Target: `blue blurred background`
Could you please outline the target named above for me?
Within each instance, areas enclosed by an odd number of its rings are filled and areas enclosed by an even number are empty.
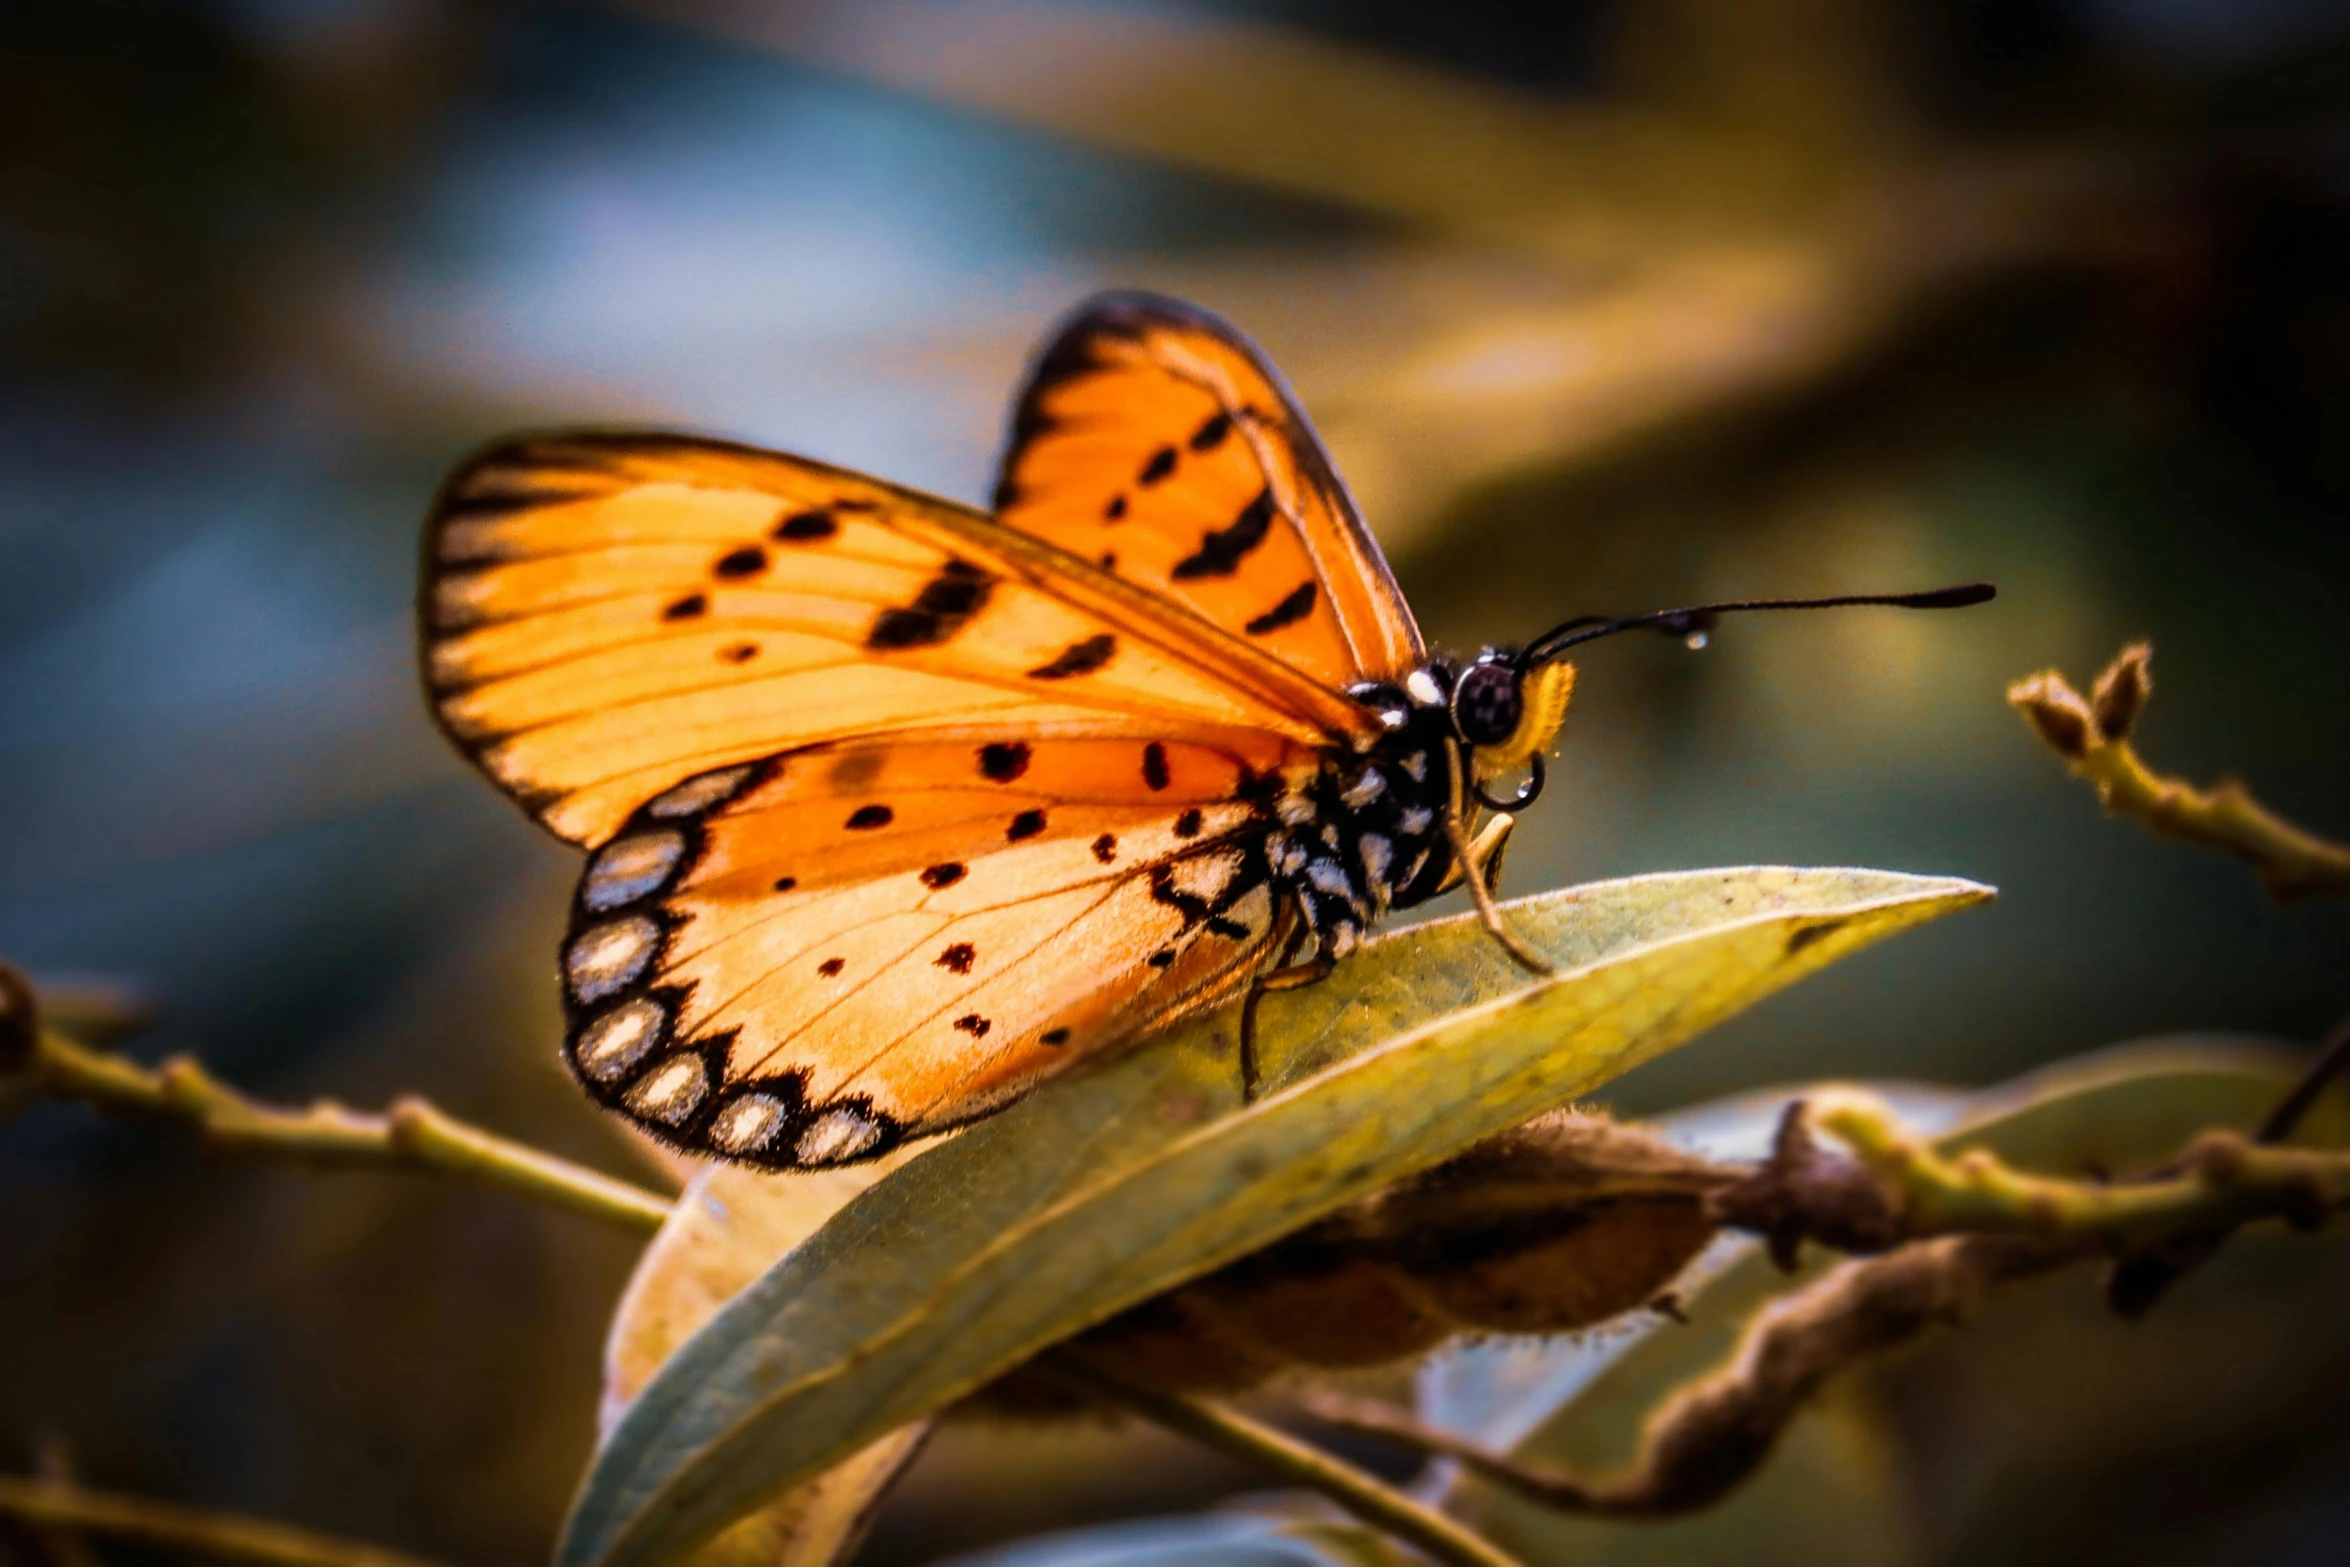
[[[634,1157],[561,1078],[551,956],[575,862],[472,776],[431,730],[417,689],[410,610],[419,524],[436,481],[465,451],[520,425],[639,422],[726,434],[979,500],[1025,355],[1050,320],[1094,288],[1140,284],[1198,300],[1240,323],[1292,377],[1438,645],[1521,638],[1564,616],[1760,593],[1832,593],[1997,578],[1989,610],[1731,624],[1703,655],[1632,639],[1592,649],[1548,797],[1512,850],[1518,887],[1717,862],[1863,863],[1987,879],[2002,900],[1832,973],[1620,1085],[1628,1113],[1822,1073],[1988,1082],[2058,1056],[2157,1030],[2224,1029],[2313,1038],[2350,997],[2343,911],[2272,907],[2243,870],[2105,822],[2002,703],[2005,681],[2054,662],[2084,681],[2127,638],[2153,636],[2159,691],[2141,741],[2153,761],[2201,779],[2236,771],[2287,814],[2343,831],[2350,741],[2350,13],[2320,0],[1827,0],[1196,4],[20,0],[0,25],[0,951],[53,986],[135,993],[158,1013],[137,1054],[190,1050],[257,1093],[373,1104],[400,1090],[614,1169]],[[596,1342],[631,1246],[505,1199],[383,1177],[200,1166],[177,1137],[40,1106],[0,1127],[0,1461],[56,1446],[105,1483],[265,1511],[470,1561],[540,1553],[589,1441]],[[988,1461],[950,1443],[886,1522],[869,1560],[914,1561],[1053,1521],[1213,1494],[1239,1477],[1175,1448],[1110,1468],[1050,1444]],[[2048,1560],[2329,1559],[2227,1533],[2285,1487],[2340,1525],[2341,1435],[2308,1411],[2199,1439],[2298,1455],[2217,1485],[2194,1533],[2038,1503]],[[2039,1559],[1955,1503],[1921,1521],[1918,1560]],[[2294,1343],[2275,1374],[2350,1393],[2341,1347]]]

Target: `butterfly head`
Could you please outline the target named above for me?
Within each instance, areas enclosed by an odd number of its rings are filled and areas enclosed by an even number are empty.
[[[1488,648],[1463,669],[1433,666],[1426,674],[1443,682],[1445,710],[1452,730],[1472,760],[1477,779],[1524,772],[1527,778],[1513,798],[1498,799],[1486,794],[1480,781],[1470,785],[1479,802],[1496,811],[1515,811],[1532,802],[1543,786],[1543,758],[1559,734],[1574,687],[1575,671],[1563,654],[1581,643],[1636,629],[1670,635],[1694,650],[1705,647],[1720,615],[1761,610],[1823,608],[1868,605],[1928,609],[1964,607],[1991,599],[1994,591],[1988,583],[1972,583],[1923,593],[1850,596],[1803,600],[1751,600],[1699,606],[1628,617],[1586,616],[1565,622],[1522,649]]]
[[[1518,650],[1489,648],[1459,673],[1452,683],[1448,709],[1453,731],[1467,749],[1479,775],[1501,775],[1531,769],[1532,775],[1516,799],[1486,804],[1514,810],[1530,803],[1540,788],[1541,761],[1561,729],[1574,686],[1575,668],[1562,659],[1530,665]]]
[[[1446,656],[1433,659],[1396,684],[1365,684],[1349,693],[1377,710],[1397,749],[1456,746],[1469,765],[1467,786],[1478,802],[1495,811],[1512,811],[1531,803],[1542,787],[1543,758],[1559,734],[1575,681],[1574,667],[1560,660],[1531,665],[1517,649],[1489,647],[1464,665]],[[1480,780],[1522,772],[1529,776],[1513,799],[1498,799],[1486,794]]]

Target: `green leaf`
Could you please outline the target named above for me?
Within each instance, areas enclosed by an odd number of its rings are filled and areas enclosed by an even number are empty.
[[[1323,984],[1269,998],[1260,1021],[1267,1089],[1253,1104],[1240,1102],[1230,1010],[1200,1018],[1062,1081],[926,1153],[868,1191],[731,1303],[665,1366],[622,1417],[588,1477],[559,1554],[566,1567],[643,1567],[672,1559],[782,1489],[989,1381],[1081,1328],[1256,1248],[1346,1202],[1576,1096],[1871,941],[1992,895],[1977,883],[1870,871],[1764,868],[1648,876],[1548,894],[1509,906],[1512,927],[1559,968],[1549,980],[1524,976],[1467,917],[1406,930],[1365,947]]]
[[[607,1431],[664,1362],[730,1298],[818,1229],[845,1204],[904,1160],[898,1157],[868,1165],[800,1174],[771,1174],[739,1165],[705,1165],[690,1178],[658,1233],[641,1256],[617,1307],[606,1341],[602,1425]],[[828,1567],[854,1549],[882,1495],[910,1463],[928,1434],[928,1422],[912,1422],[782,1493],[700,1546],[680,1567]]]
[[[1585,1339],[1480,1346],[1430,1364],[1421,1377],[1422,1414],[1449,1428],[1542,1462],[1595,1474],[1629,1457],[1650,1414],[1669,1393],[1722,1362],[1755,1314],[1838,1259],[1817,1253],[1797,1275],[1780,1274],[1750,1241],[1738,1240],[1713,1255],[1715,1267],[1677,1285],[1692,1325],[1638,1323]],[[1759,1475],[1718,1506],[1685,1519],[1623,1522],[1565,1516],[1465,1480],[1451,1507],[1501,1545],[1529,1561],[1568,1560],[1586,1564],[1667,1562],[1898,1561],[1909,1555],[1896,1463],[1850,1438],[1867,1401],[1831,1387],[1828,1401],[1798,1418]],[[1936,1091],[1897,1090],[1892,1097],[1923,1126],[1942,1125],[1940,1147],[1987,1147],[2017,1166],[2057,1174],[2139,1168],[2169,1156],[2206,1127],[2250,1127],[2272,1106],[2299,1070],[2296,1055],[2241,1039],[2173,1038],[2113,1047],[1968,1096],[1958,1116]],[[1794,1086],[1688,1112],[1674,1122],[1750,1130],[1807,1088]],[[2350,1143],[2350,1114],[2337,1094],[2313,1112],[2300,1141]],[[1708,1146],[1723,1157],[1753,1156],[1755,1147]]]

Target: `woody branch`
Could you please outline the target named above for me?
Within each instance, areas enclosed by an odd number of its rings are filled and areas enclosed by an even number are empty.
[[[418,1096],[401,1096],[383,1113],[363,1113],[323,1099],[301,1108],[272,1105],[240,1093],[184,1054],[151,1068],[90,1048],[42,1021],[34,991],[22,976],[0,964],[0,1080],[24,1093],[85,1102],[106,1112],[180,1123],[192,1129],[206,1148],[224,1152],[281,1157],[321,1166],[384,1166],[464,1175],[643,1233],[658,1228],[670,1208],[668,1198],[458,1120]]]
[[[2350,1152],[2276,1146],[2350,1050],[2349,1044],[2321,1051],[2305,1080],[2254,1137],[2207,1131],[2176,1157],[2133,1181],[2078,1182],[2017,1171],[1983,1149],[1948,1155],[1905,1126],[1879,1098],[1846,1090],[1788,1107],[1771,1157],[1708,1199],[1723,1224],[1760,1235],[1782,1266],[1792,1267],[1806,1239],[1858,1255],[1776,1302],[1756,1318],[1722,1366],[1671,1396],[1650,1419],[1635,1457],[1616,1472],[1589,1477],[1498,1452],[1374,1402],[1316,1391],[1300,1396],[1307,1412],[1331,1424],[1394,1439],[1552,1509],[1599,1516],[1659,1518],[1716,1503],[1757,1470],[1790,1420],[1832,1375],[1969,1317],[2002,1286],[2088,1260],[2116,1259],[2108,1287],[2123,1311],[2143,1310],[2155,1295],[2132,1270],[2148,1259],[2175,1274],[2207,1257],[2241,1224],[2277,1217],[2306,1230],[2350,1203]]]

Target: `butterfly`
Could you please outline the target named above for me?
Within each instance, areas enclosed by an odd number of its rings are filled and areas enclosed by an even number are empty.
[[[998,1109],[1070,1063],[1197,1011],[1324,974],[1388,914],[1465,883],[1490,931],[1529,969],[1542,963],[1507,934],[1488,881],[1515,812],[1535,798],[1574,685],[1566,647],[1636,625],[1696,637],[1724,609],[1784,607],[1779,600],[1568,623],[1523,648],[1431,658],[1385,560],[1298,405],[1264,357],[1222,320],[1171,299],[1120,293],[1085,304],[1047,342],[1017,403],[991,514],[809,459],[691,436],[639,433],[530,435],[483,452],[449,477],[428,524],[421,603],[424,674],[438,721],[463,752],[551,831],[589,851],[560,958],[568,1064],[591,1097],[680,1149],[786,1170],[860,1161]],[[1972,602],[1975,588],[1849,602]]]

